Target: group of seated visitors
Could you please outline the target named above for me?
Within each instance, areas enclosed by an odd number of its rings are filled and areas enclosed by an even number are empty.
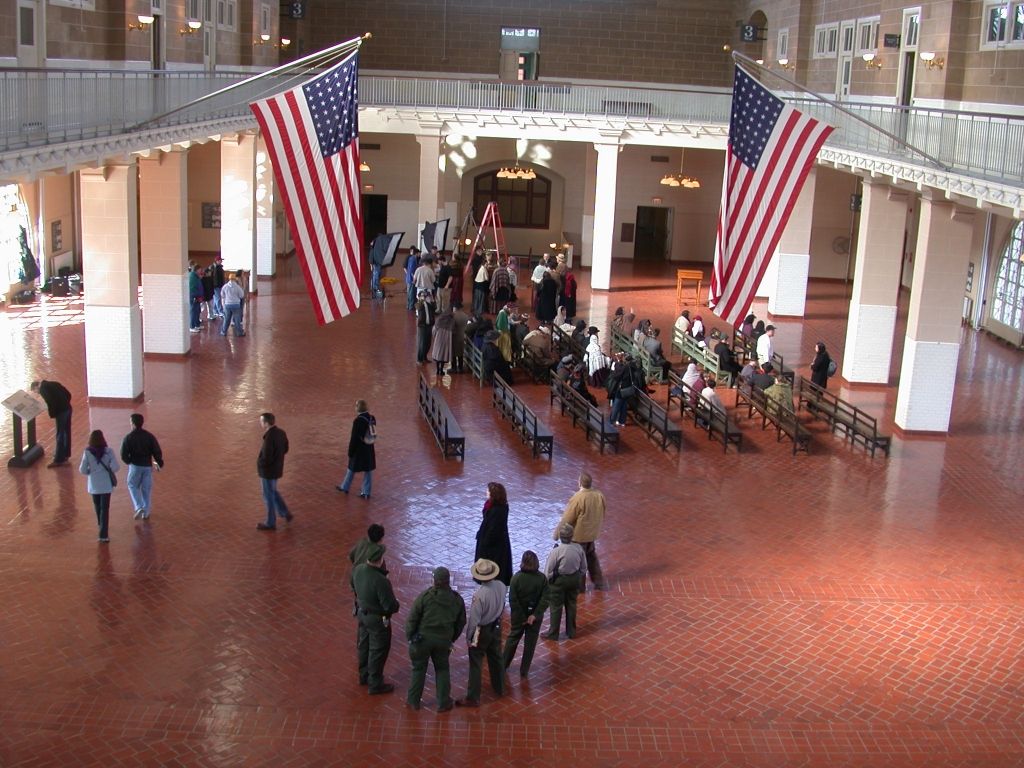
[[[789,411],[793,411],[793,395],[792,388],[788,380],[780,374],[776,374],[774,367],[770,362],[760,365],[756,358],[751,358],[740,372],[740,378],[749,382],[751,386],[762,390],[768,400],[776,402],[783,408]]]

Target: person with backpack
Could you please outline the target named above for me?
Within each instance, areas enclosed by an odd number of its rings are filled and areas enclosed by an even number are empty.
[[[348,467],[344,480],[336,488],[347,495],[356,472],[364,472],[360,497],[366,499],[370,498],[372,483],[372,473],[375,468],[375,443],[377,436],[375,417],[368,412],[366,400],[359,399],[355,403],[356,416],[352,425],[348,450]]]
[[[815,356],[811,366],[811,382],[823,388],[827,388],[827,384],[828,378],[834,374],[836,370],[836,365],[828,353],[825,344],[820,341],[815,344]]]

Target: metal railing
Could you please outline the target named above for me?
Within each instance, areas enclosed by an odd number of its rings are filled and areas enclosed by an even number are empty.
[[[148,120],[250,77],[250,73],[0,69],[0,153],[41,145],[88,140],[132,131]],[[728,91],[581,85],[569,83],[510,83],[464,79],[437,79],[364,75],[360,79],[361,106],[403,108],[442,113],[459,111],[622,119],[644,123],[722,126],[728,124],[731,99]],[[828,146],[920,164],[922,160],[899,141],[871,128],[881,128],[932,156],[953,172],[1016,185],[1024,184],[1024,117],[843,102],[843,107],[871,125],[867,125],[823,102],[807,98],[790,98],[790,103],[837,126]],[[296,82],[283,76],[263,80],[166,116],[158,125],[185,125],[229,117],[249,118],[248,102]]]

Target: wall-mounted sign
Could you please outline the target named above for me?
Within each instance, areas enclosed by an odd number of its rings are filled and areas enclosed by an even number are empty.
[[[883,48],[900,48],[901,44],[901,34],[894,34],[886,33],[883,37]]]
[[[501,49],[522,52],[539,52],[540,29],[536,28],[514,27],[501,27]]]
[[[751,24],[745,24],[741,26],[741,40],[744,42],[754,42],[766,39],[759,34],[762,30]]]

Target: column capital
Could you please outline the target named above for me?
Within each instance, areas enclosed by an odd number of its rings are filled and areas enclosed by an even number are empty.
[[[614,151],[616,153],[620,152],[622,148],[620,144],[616,142],[614,143],[603,143],[594,142],[593,145],[596,151],[600,154],[610,153]]]

